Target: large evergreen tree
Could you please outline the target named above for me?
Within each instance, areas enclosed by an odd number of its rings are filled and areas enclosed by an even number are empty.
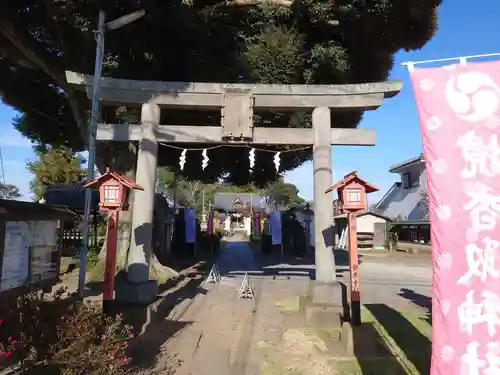
[[[72,184],[84,181],[87,171],[82,165],[85,161],[82,157],[74,153],[69,148],[62,146],[57,147],[52,147],[46,151],[36,150],[38,160],[27,163],[27,168],[33,175],[30,188],[36,201],[40,199],[48,186],[55,184]]]
[[[22,197],[20,190],[17,186],[0,182],[0,199],[13,200],[15,200]]]
[[[337,84],[381,81],[387,79],[396,51],[421,48],[435,33],[437,20],[436,9],[442,0],[295,0],[234,0],[229,2],[216,0],[140,0],[134,1],[100,0],[79,1],[69,0],[5,0],[0,3],[0,91],[3,101],[22,112],[15,122],[16,128],[36,143],[67,146],[82,151],[86,134],[89,103],[85,95],[66,84],[64,70],[71,70],[93,74],[95,44],[93,33],[99,9],[103,9],[110,20],[141,8],[146,9],[147,17],[106,35],[105,75],[124,78],[158,80],[283,83]],[[200,177],[200,168],[187,168],[186,175],[192,178],[214,178],[226,172],[236,183],[246,183],[249,177],[246,166],[247,150],[235,148],[227,149],[222,148],[213,151],[211,167]],[[310,115],[306,113],[287,114],[273,113],[256,118],[262,126],[309,126]],[[275,177],[271,158],[258,158],[253,177],[261,186]],[[170,124],[181,118],[185,122],[211,123],[211,113],[172,113]],[[361,117],[360,113],[336,114],[331,124],[340,127],[356,127]],[[309,152],[283,154],[282,165],[284,170],[294,168],[310,157]],[[124,117],[133,118],[137,112],[109,107],[105,112],[106,120],[120,121]],[[170,150],[164,162],[173,166],[177,161],[177,150]]]

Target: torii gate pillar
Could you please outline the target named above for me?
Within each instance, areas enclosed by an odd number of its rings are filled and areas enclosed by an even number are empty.
[[[316,277],[310,288],[311,305],[306,307],[306,315],[308,319],[330,326],[341,327],[343,310],[343,286],[336,279],[335,263],[333,251],[334,239],[334,227],[332,199],[324,193],[332,183],[332,160],[331,143],[329,135],[331,131],[331,113],[329,107],[318,107],[313,110],[312,118],[313,134],[314,213],[315,262]]]
[[[145,190],[141,191],[134,191],[134,207],[132,215],[132,227],[131,240],[127,264],[127,278],[132,285],[126,298],[137,303],[149,303],[156,297],[157,289],[156,281],[150,280],[149,275],[153,253],[153,221],[158,145],[156,135],[156,129],[160,121],[160,107],[153,103],[142,104],[141,117],[141,134],[138,147],[136,181]]]
[[[331,125],[330,109],[327,107],[319,107],[314,109],[312,117],[313,127],[313,158],[314,192],[315,255],[316,280],[325,283],[336,281],[336,277],[333,250],[334,234],[332,229],[333,221],[333,212],[331,198],[323,193],[332,185],[332,173],[331,146],[329,137]]]

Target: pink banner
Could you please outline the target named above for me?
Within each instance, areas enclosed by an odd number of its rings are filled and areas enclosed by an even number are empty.
[[[500,270],[500,223],[496,225],[500,215],[500,149],[498,137],[500,133],[500,61],[496,62],[458,64],[436,68],[415,69],[411,74],[420,121],[426,165],[433,258],[433,330],[431,375],[500,375]]]

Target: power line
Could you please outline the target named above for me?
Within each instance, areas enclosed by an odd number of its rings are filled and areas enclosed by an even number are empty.
[[[68,127],[71,126],[67,124],[51,117],[51,116],[45,114],[35,109],[29,109],[28,112],[30,112],[30,111],[38,114],[60,125]]]

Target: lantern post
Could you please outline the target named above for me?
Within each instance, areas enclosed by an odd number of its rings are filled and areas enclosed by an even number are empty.
[[[350,280],[351,288],[350,292],[351,300],[351,321],[353,325],[361,325],[360,283],[358,246],[357,241],[357,215],[366,212],[367,208],[367,201],[366,194],[380,190],[362,179],[357,174],[357,170],[344,176],[343,179],[329,188],[326,193],[337,190],[341,206],[342,213],[346,215],[348,228],[348,244],[349,260]]]
[[[99,208],[108,213],[107,233],[106,244],[106,256],[104,276],[103,301],[103,311],[108,314],[111,309],[111,304],[114,299],[115,281],[117,257],[117,243],[118,233],[119,211],[128,209],[127,200],[128,195],[131,190],[144,190],[130,179],[120,173],[111,171],[107,167],[106,173],[94,180],[86,184],[84,188],[99,188],[100,198]]]

